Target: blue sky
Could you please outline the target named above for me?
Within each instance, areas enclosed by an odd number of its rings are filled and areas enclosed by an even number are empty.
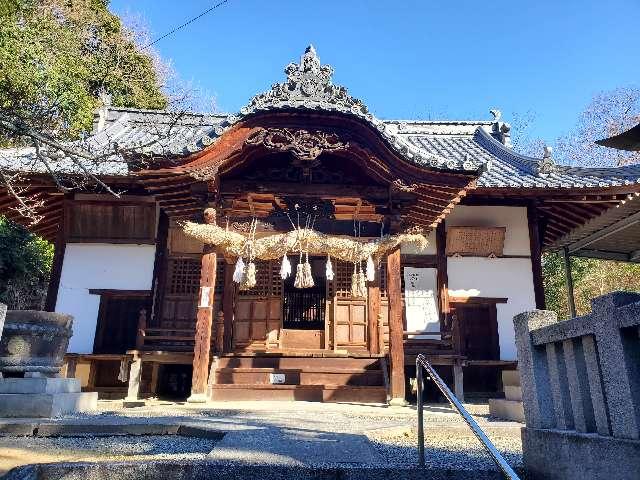
[[[508,122],[515,112],[522,115],[529,111],[536,113],[531,135],[550,141],[570,129],[595,92],[640,83],[640,1],[615,0],[601,1],[518,1],[484,2],[327,0],[323,1],[229,0],[228,3],[155,45],[160,54],[171,61],[181,77],[215,96],[219,111],[238,111],[253,95],[284,79],[283,67],[298,58],[308,43],[314,44],[323,63],[331,64],[335,70],[334,82],[346,86],[352,95],[362,99],[379,118],[462,119],[490,119],[489,108],[500,108]],[[217,0],[111,0],[111,9],[118,14],[138,14],[145,20],[154,39],[213,5]]]

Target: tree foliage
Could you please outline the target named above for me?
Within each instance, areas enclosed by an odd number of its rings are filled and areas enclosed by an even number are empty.
[[[0,216],[0,302],[8,304],[11,308],[42,308],[41,301],[44,297],[53,259],[53,245],[41,238],[29,232],[23,227],[11,222]]]
[[[17,119],[42,133],[47,132],[59,138],[76,138],[91,127],[95,110],[100,104],[99,94],[108,93],[114,106],[149,108],[164,108],[167,102],[152,53],[139,50],[132,34],[124,28],[120,19],[108,11],[108,0],[1,0],[0,41],[0,113],[9,118]],[[4,130],[4,143],[15,143],[17,137]]]
[[[594,141],[618,134],[640,123],[640,88],[632,85],[598,93],[579,115],[576,125],[564,135],[549,143],[554,146],[556,161],[562,164],[596,167],[617,166],[640,162],[640,152],[628,152],[598,146]],[[577,314],[581,315],[590,312],[592,298],[617,290],[640,291],[640,265],[620,262],[571,257],[571,265]],[[557,252],[547,252],[543,258],[543,273],[547,308],[557,312],[560,318],[567,318],[569,314],[563,259]],[[528,133],[535,120],[535,113],[530,111],[513,117],[513,147],[523,154],[535,157],[540,157],[545,142],[538,138],[532,138]]]

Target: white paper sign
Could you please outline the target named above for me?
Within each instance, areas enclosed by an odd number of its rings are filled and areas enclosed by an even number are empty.
[[[210,299],[211,287],[201,287],[200,294],[200,298],[199,307],[210,307]]]
[[[273,384],[284,384],[285,382],[285,374],[279,373],[270,373],[270,383]]]
[[[424,268],[404,267],[405,293],[405,307],[407,322],[407,331],[412,332],[438,332],[440,329],[439,312],[437,302],[437,270],[433,268]]]

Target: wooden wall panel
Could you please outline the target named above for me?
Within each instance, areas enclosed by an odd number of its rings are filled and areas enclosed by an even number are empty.
[[[335,332],[338,348],[366,348],[367,344],[367,305],[365,300],[342,300],[338,299],[335,311]]]
[[[155,203],[114,202],[98,201],[72,201],[69,208],[68,231],[68,242],[97,243],[128,243],[151,244],[155,243],[156,223],[156,208]]]

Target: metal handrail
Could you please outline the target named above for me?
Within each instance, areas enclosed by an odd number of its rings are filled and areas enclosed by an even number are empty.
[[[519,480],[518,476],[495,447],[472,417],[451,391],[429,362],[428,362],[423,354],[418,354],[416,358],[417,390],[418,435],[419,466],[423,466],[425,462],[424,449],[424,427],[423,422],[424,414],[423,409],[424,405],[423,396],[423,368],[428,371],[429,376],[449,402],[463,418],[505,476],[508,480]]]

